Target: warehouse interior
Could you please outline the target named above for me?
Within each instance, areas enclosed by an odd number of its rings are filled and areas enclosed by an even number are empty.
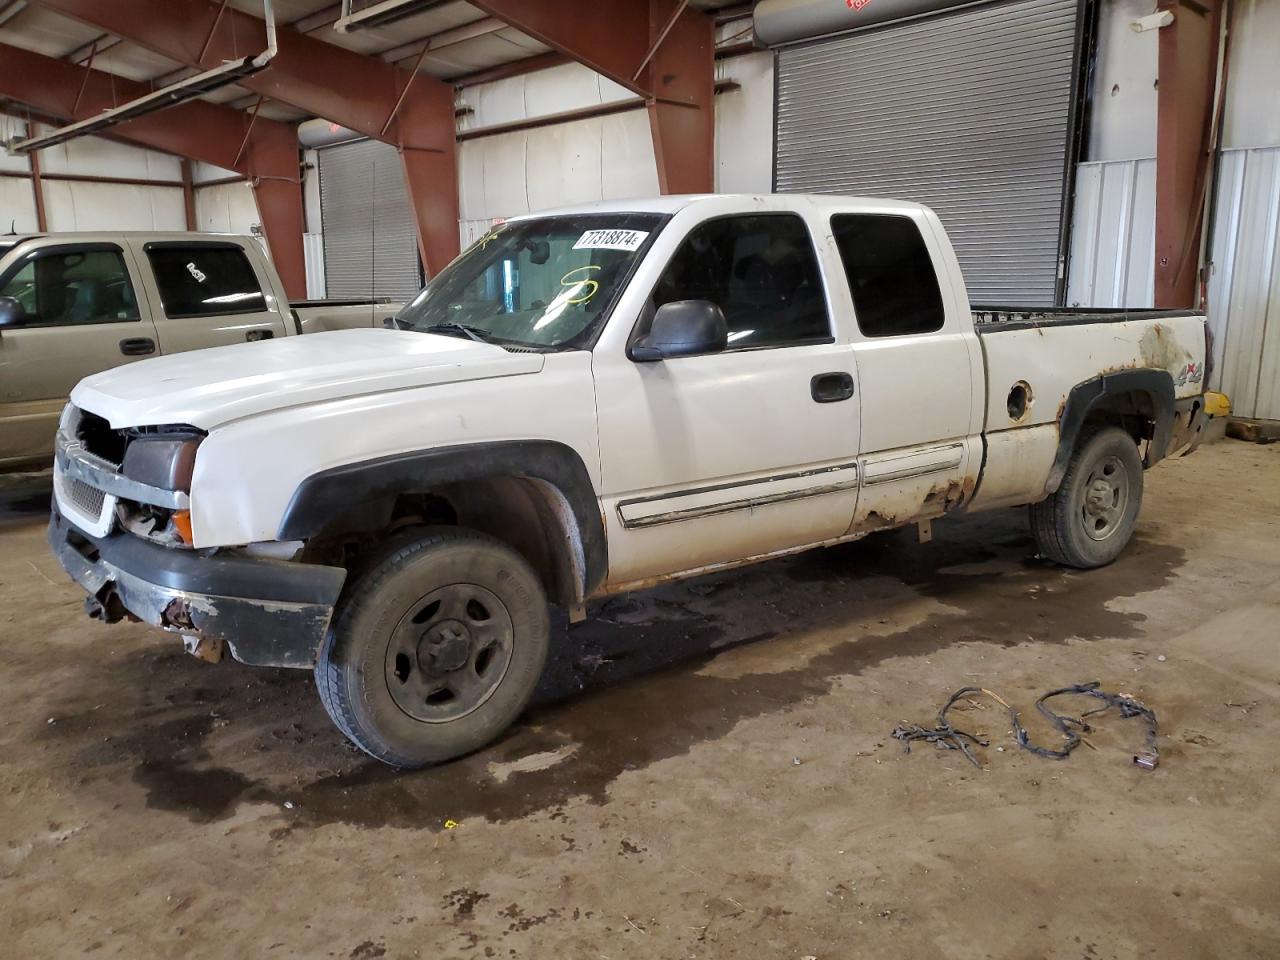
[[[518,0],[0,0],[0,259],[27,238],[143,232],[248,236],[279,278],[283,302],[373,304],[379,326],[465,251],[484,248],[513,218],[600,202],[699,194],[867,196],[926,204],[946,229],[971,302],[1052,310],[1192,311],[1208,318],[1203,386],[1231,404],[1224,437],[1152,468],[1132,546],[1106,569],[1064,571],[1036,555],[1022,508],[960,515],[687,580],[653,576],[638,591],[552,612],[552,654],[527,712],[490,746],[428,769],[399,771],[370,760],[329,724],[309,672],[202,663],[145,623],[96,624],[48,547],[52,474],[34,461],[0,474],[0,671],[3,675],[0,931],[16,956],[545,957],[1267,957],[1280,955],[1279,791],[1270,734],[1280,731],[1274,624],[1280,602],[1280,122],[1280,0],[613,0],[595,5]],[[1159,714],[1159,769],[1134,766],[1139,721],[1104,718],[1062,763],[1020,751],[987,688],[1018,704],[1035,740],[1059,736],[1031,705],[1044,690],[1097,680]],[[931,722],[949,692],[977,688],[957,709],[991,740],[978,763],[924,741],[905,753],[894,725]],[[20,339],[0,328],[0,410],[22,402]]]

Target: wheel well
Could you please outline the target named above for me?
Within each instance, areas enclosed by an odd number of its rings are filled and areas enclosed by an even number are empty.
[[[1156,401],[1149,392],[1142,390],[1131,390],[1124,392],[1103,395],[1090,408],[1084,420],[1085,426],[1110,425],[1122,428],[1138,443],[1153,438],[1157,420]]]
[[[582,602],[585,586],[583,547],[573,512],[563,494],[551,483],[536,478],[495,476],[418,490],[398,492],[359,504],[346,514],[330,519],[323,534],[308,542],[306,554],[355,569],[391,538],[403,536],[414,527],[458,526],[485,533],[509,545],[524,557],[537,573],[551,601],[567,608]]]

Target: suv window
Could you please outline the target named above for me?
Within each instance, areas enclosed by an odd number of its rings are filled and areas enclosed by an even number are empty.
[[[166,317],[179,318],[261,312],[267,309],[261,286],[244,251],[237,246],[229,244],[149,244],[146,249],[155,275]]]
[[[909,217],[875,214],[844,214],[832,216],[831,225],[852,295],[858,326],[864,336],[877,337],[932,332],[940,329],[944,321],[944,311],[934,265],[917,225]]]
[[[117,250],[77,250],[64,252],[38,253],[5,281],[0,291],[0,296],[15,298],[22,306],[27,316],[26,326],[51,326],[92,324],[139,320],[135,293],[121,252]]]
[[[820,273],[809,233],[802,219],[792,213],[722,217],[697,226],[679,248],[654,289],[653,307],[680,300],[707,300],[719,305],[727,319],[729,348],[765,347],[829,340],[830,327]]]

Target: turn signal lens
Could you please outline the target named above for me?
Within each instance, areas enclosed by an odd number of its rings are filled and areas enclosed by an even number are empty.
[[[193,541],[192,526],[190,512],[185,510],[180,511],[175,511],[172,515],[172,520],[173,526],[178,535],[179,539],[186,545],[192,545]]]

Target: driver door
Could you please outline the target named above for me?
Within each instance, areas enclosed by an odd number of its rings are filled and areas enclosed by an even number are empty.
[[[597,351],[593,358],[600,440],[603,500],[609,544],[609,584],[638,586],[651,579],[811,544],[843,535],[851,524],[857,495],[859,412],[852,347],[836,340],[808,223],[794,212],[714,218],[696,225],[682,241],[653,290],[636,334],[661,304],[681,300],[708,300],[720,306],[728,323],[728,349],[712,354],[638,363],[619,351]]]
[[[134,278],[137,274],[126,250],[112,242],[38,247],[13,265],[0,278],[0,296],[15,298],[24,307],[27,317],[20,325],[0,329],[0,467],[50,459],[58,418],[72,388],[85,376],[158,353],[155,325],[140,315]]]

